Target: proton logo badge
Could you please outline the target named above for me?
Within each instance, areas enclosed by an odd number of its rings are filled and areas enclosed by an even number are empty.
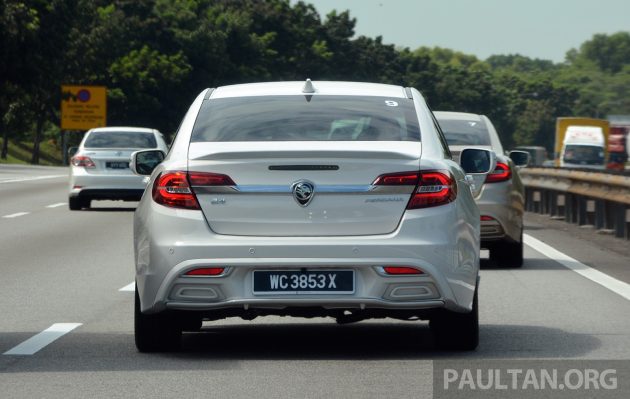
[[[308,181],[304,180],[300,180],[292,185],[292,190],[293,196],[296,201],[300,206],[305,207],[310,203],[314,196],[314,184]]]

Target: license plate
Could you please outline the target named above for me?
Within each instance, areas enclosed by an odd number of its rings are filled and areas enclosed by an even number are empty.
[[[129,167],[129,162],[106,162],[106,167],[112,169],[128,169]]]
[[[354,293],[354,271],[350,270],[284,270],[282,271],[254,271],[253,276],[253,290],[255,294],[350,294]]]

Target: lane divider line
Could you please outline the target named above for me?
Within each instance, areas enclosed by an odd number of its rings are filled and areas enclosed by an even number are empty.
[[[62,203],[57,203],[45,206],[47,207],[45,208],[54,208],[67,205],[67,203],[65,202],[60,202]]]
[[[630,284],[624,282],[599,271],[582,263],[575,259],[561,252],[539,240],[527,234],[523,234],[524,242],[527,245],[551,259],[561,264],[567,268],[600,285],[612,291],[630,301]]]
[[[67,175],[49,175],[45,176],[30,177],[24,178],[18,178],[6,180],[0,180],[0,184],[7,183],[12,183],[29,181],[33,181],[47,179],[59,178],[63,177],[67,177]]]
[[[2,355],[32,355],[74,329],[82,325],[82,323],[56,323],[45,330],[37,334],[11,349]]]
[[[133,282],[119,289],[118,291],[123,292],[134,292],[135,290],[135,282]]]
[[[14,218],[26,215],[27,215],[31,212],[20,212],[12,214],[2,216],[2,218]]]

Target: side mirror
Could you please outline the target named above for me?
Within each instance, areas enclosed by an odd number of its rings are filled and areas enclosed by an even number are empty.
[[[165,158],[166,154],[161,150],[143,150],[134,152],[131,156],[130,168],[132,172],[138,175],[147,176],[151,175],[153,171]]]
[[[527,167],[530,161],[530,155],[529,153],[525,151],[514,150],[509,153],[509,158],[513,161],[515,166],[520,167]]]
[[[474,197],[477,197],[480,193],[488,173],[496,168],[496,155],[493,151],[485,149],[469,148],[462,149],[460,156],[460,164],[466,175],[466,179],[470,184],[471,191]]]
[[[485,149],[469,148],[462,149],[460,156],[460,163],[466,174],[486,174],[493,170],[496,166],[496,155],[493,151]]]

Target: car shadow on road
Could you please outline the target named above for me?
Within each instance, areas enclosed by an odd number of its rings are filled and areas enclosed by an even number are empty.
[[[562,359],[583,357],[601,346],[601,341],[594,335],[568,332],[560,329],[525,325],[482,325],[478,350],[469,352],[445,351],[437,348],[427,324],[419,322],[405,324],[384,322],[378,323],[368,322],[340,326],[333,322],[313,324],[241,324],[204,327],[202,331],[183,335],[181,349],[173,352],[146,354],[138,353],[133,343],[133,333],[71,333],[31,357],[0,356],[0,373],[91,371],[185,370],[231,369],[239,368],[239,362],[251,360],[336,360],[345,361],[392,360],[511,359],[557,358]],[[0,334],[3,350],[9,350],[9,342],[19,342],[33,333]]]
[[[185,358],[256,359],[296,360],[301,359],[371,360],[384,359],[428,360],[446,358],[491,358],[500,359],[546,357],[553,358],[569,358],[582,356],[600,346],[600,339],[587,334],[574,334],[554,328],[522,325],[482,325],[480,331],[480,344],[477,350],[471,352],[445,351],[438,348],[427,323],[409,322],[409,324],[391,323],[360,323],[349,325],[324,324],[318,325],[304,324],[249,325],[206,327],[199,333],[184,333],[181,352],[172,355]]]

